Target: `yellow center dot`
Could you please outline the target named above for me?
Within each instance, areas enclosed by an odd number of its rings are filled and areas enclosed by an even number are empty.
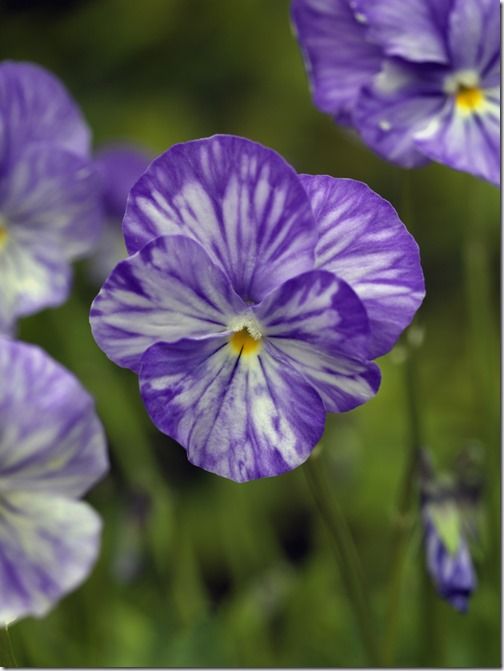
[[[8,238],[8,233],[6,228],[0,224],[0,250],[1,250],[6,246]]]
[[[456,94],[456,103],[458,107],[465,111],[472,112],[478,109],[484,103],[484,95],[481,89],[477,87],[470,87],[460,86]]]
[[[230,339],[230,345],[233,352],[238,355],[250,356],[258,353],[262,346],[261,339],[256,339],[251,336],[247,328],[243,328],[243,329],[234,333]]]

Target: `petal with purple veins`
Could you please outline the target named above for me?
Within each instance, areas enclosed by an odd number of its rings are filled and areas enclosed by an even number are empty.
[[[182,236],[161,236],[151,241],[139,252],[119,263],[106,281],[91,307],[91,324],[95,340],[111,359],[119,365],[138,371],[141,355],[154,343],[172,341],[187,337],[194,338],[203,338],[229,332],[231,322],[238,315],[247,311],[247,306],[234,291],[225,275],[210,259],[203,248],[197,242]]]
[[[0,384],[0,495],[21,490],[62,495],[75,498],[81,495],[107,471],[106,445],[103,430],[95,412],[93,400],[72,375],[51,359],[37,347],[0,338],[0,380],[9,382]]]
[[[319,239],[316,250],[318,267],[335,274],[349,284],[365,306],[371,331],[368,358],[374,358],[388,352],[413,317],[424,297],[424,283],[417,244],[400,220],[392,206],[361,182],[324,176],[301,175],[301,180],[310,198],[319,233]]]
[[[350,112],[353,107],[362,86],[370,81],[380,67],[382,52],[380,48],[366,40],[366,26],[356,18],[350,7],[348,0],[334,0],[330,2],[323,0],[294,0],[292,4],[292,18],[299,43],[302,48],[316,106],[323,111],[338,116]]]
[[[273,358],[264,346],[251,353],[236,353],[227,338],[202,341],[184,340],[177,343],[155,345],[144,354],[140,373],[141,393],[152,420],[160,430],[174,438],[186,448],[189,461],[204,469],[239,482],[277,475],[297,467],[307,459],[323,432],[325,412],[320,397],[301,375],[288,365]]]
[[[101,525],[99,518],[89,506],[82,502],[65,499],[55,495],[20,491],[0,495],[0,584],[2,588],[0,603],[0,626],[6,626],[16,619],[29,615],[44,616],[55,602],[78,586],[88,575],[98,555]]]
[[[151,239],[161,235],[185,235],[197,241],[203,246],[213,262],[220,266],[229,277],[236,292],[246,301],[256,302],[270,290],[288,279],[312,268],[315,242],[315,228],[309,204],[295,172],[277,153],[261,145],[239,137],[218,135],[210,138],[176,145],[153,162],[131,191],[123,224],[126,243],[130,253],[135,252]]]

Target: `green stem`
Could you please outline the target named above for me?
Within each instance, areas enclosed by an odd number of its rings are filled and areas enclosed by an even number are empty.
[[[315,503],[334,541],[334,546],[342,577],[342,581],[347,590],[350,603],[353,609],[356,621],[360,629],[368,660],[371,666],[379,666],[379,656],[375,638],[374,628],[372,624],[368,597],[364,589],[360,559],[344,515],[334,497],[329,494],[327,484],[317,463],[319,458],[308,460],[303,469]]]
[[[11,668],[16,668],[18,665],[14,653],[9,631],[7,627],[3,628],[0,628],[0,667]]]

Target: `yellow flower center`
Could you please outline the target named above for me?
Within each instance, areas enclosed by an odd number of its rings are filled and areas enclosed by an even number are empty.
[[[9,236],[6,227],[2,225],[1,220],[0,222],[0,251],[6,246],[8,239]]]
[[[232,351],[237,355],[248,356],[258,354],[262,346],[261,338],[254,338],[246,327],[236,332],[230,337],[230,346]]]
[[[478,109],[484,103],[484,95],[482,91],[479,87],[468,87],[460,84],[455,96],[456,100],[456,104],[458,108],[468,112],[472,112]]]

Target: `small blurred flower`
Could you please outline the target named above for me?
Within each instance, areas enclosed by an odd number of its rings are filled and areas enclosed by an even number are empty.
[[[88,261],[90,276],[97,284],[101,284],[117,263],[127,255],[121,228],[121,224],[125,209],[127,197],[130,189],[147,167],[150,161],[145,152],[135,147],[125,144],[117,144],[104,147],[96,154],[95,161],[100,175],[103,210],[105,220],[101,236],[98,241],[94,250]]]
[[[100,519],[88,505],[77,500],[107,471],[106,447],[102,427],[95,413],[93,401],[71,374],[56,363],[37,347],[0,338],[0,484],[0,627],[27,615],[42,616],[64,595],[78,586],[86,577],[95,561],[99,549]]]
[[[433,471],[424,453],[422,462],[423,470],[421,498],[422,517],[425,535],[424,537],[427,563],[427,567],[441,597],[447,600],[456,610],[463,612],[467,610],[470,597],[476,586],[476,578],[466,537],[464,521],[464,511],[459,504],[459,489],[457,483],[441,481],[435,478]]]
[[[27,63],[2,62],[0,66],[0,274],[2,278],[0,297],[0,333],[10,333],[17,318],[63,302],[68,294],[71,277],[70,261],[88,253],[98,236],[101,224],[97,177],[89,157],[89,131],[77,107],[59,81],[41,67]]]
[[[380,155],[405,167],[419,166],[431,159],[499,184],[500,174],[500,7],[496,0],[320,0],[293,0],[292,15],[298,38],[303,51],[316,105],[339,121],[355,126],[364,141]]]
[[[239,137],[218,136],[175,146],[153,162],[131,191],[122,228],[130,256],[115,267],[92,305],[91,322],[95,340],[115,363],[139,373],[142,397],[156,426],[186,447],[191,463],[237,481],[277,475],[304,463],[323,432],[325,413],[350,410],[374,396],[380,381],[379,368],[369,360],[389,351],[423,300],[424,287],[417,246],[389,204],[360,182],[323,176],[299,175],[274,151]]]

